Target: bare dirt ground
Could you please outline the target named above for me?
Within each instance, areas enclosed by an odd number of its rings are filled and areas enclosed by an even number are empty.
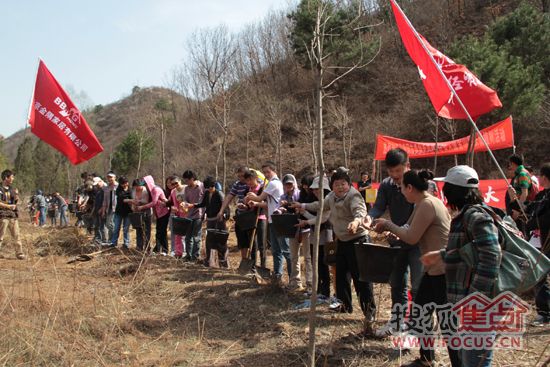
[[[67,263],[74,255],[97,250],[86,235],[73,228],[62,229],[38,228],[21,223],[24,245],[29,257],[25,262],[16,260],[8,238],[0,254],[4,256],[0,261],[0,365],[9,366],[286,366],[304,366],[307,360],[308,327],[306,310],[294,310],[294,306],[306,298],[301,295],[294,295],[267,285],[259,285],[234,270],[209,269],[162,256],[143,257],[139,252],[123,252],[118,249],[103,253],[86,262]],[[319,366],[396,366],[416,358],[417,350],[406,353],[392,349],[389,341],[368,339],[356,336],[362,329],[362,318],[358,306],[353,314],[333,314],[323,304],[318,310],[319,326],[317,333]],[[496,353],[494,366],[531,366],[546,365],[550,356],[549,328],[528,328],[522,350],[500,350]],[[390,316],[389,285],[375,285],[375,291],[379,308],[376,325],[382,325]],[[239,255],[233,248],[230,257],[232,268],[238,267]],[[440,365],[449,365],[445,350],[438,351]]]

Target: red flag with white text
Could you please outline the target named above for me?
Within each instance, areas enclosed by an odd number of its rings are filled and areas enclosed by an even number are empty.
[[[32,131],[36,136],[56,149],[64,155],[75,165],[88,160],[104,150],[79,110],[42,61],[40,59],[33,97],[30,108],[28,121]]]
[[[394,0],[390,0],[398,29],[405,47],[413,61],[417,66],[421,79],[434,108],[439,116],[450,119],[467,119],[467,115],[455,98],[445,80],[438,71],[439,67],[458,95],[474,121],[480,116],[502,106],[496,92],[482,83],[478,78],[463,65],[457,64],[448,57],[430,45],[412,26],[400,8]],[[436,65],[431,59],[429,54],[433,55]],[[423,48],[423,44],[428,51]],[[421,41],[417,37],[417,33]]]

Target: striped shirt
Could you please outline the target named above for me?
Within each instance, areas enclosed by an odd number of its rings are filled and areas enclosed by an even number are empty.
[[[501,255],[501,249],[498,239],[498,230],[492,217],[477,205],[464,207],[451,223],[448,245],[446,249],[440,250],[446,265],[446,280],[448,301],[454,304],[469,294],[479,292],[489,297],[493,296],[492,292],[500,265]],[[474,244],[477,255],[477,263],[475,268],[470,268],[460,256],[458,249],[470,242]]]

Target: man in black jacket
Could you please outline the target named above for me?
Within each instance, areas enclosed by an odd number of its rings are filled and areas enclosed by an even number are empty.
[[[550,256],[550,241],[549,237],[550,223],[550,163],[546,163],[540,169],[540,187],[544,189],[537,195],[534,202],[529,205],[527,210],[530,215],[530,218],[526,225],[527,231],[540,231],[540,236],[541,250],[546,256]],[[550,324],[550,288],[548,276],[535,287],[536,297],[535,301],[537,310],[537,316],[532,324],[535,326],[542,326]]]

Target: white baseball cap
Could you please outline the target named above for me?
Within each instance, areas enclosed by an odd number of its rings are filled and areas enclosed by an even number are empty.
[[[449,169],[446,176],[443,178],[438,178],[434,179],[434,180],[452,184],[457,186],[469,188],[479,188],[479,177],[477,173],[473,168],[466,165],[459,165]]]
[[[319,189],[319,176],[315,177],[310,187],[310,189]],[[330,192],[330,185],[328,180],[327,177],[323,177],[323,189],[325,190],[329,190]]]

